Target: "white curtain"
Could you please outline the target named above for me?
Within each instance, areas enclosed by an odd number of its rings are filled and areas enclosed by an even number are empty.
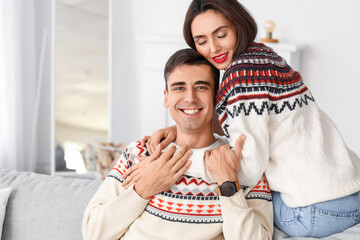
[[[34,143],[33,128],[33,122],[34,116],[37,74],[36,69],[37,61],[35,39],[35,25],[34,0],[0,0],[0,167],[17,170],[34,171],[34,164],[36,157],[36,143]]]

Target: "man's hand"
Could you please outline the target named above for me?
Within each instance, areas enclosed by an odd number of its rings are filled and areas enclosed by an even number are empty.
[[[169,188],[187,171],[191,164],[191,160],[188,160],[192,153],[188,146],[181,149],[178,153],[174,155],[176,148],[175,146],[172,146],[158,158],[151,159],[145,168],[144,166],[140,179],[135,184],[134,189],[141,197],[145,199],[149,199],[153,196]],[[159,146],[155,151],[161,151]]]
[[[158,152],[157,150],[154,154],[148,157],[144,156],[144,158],[137,158],[140,160],[139,163],[132,166],[124,173],[123,178],[125,180],[122,184],[125,190],[129,188],[128,187],[135,183],[141,178],[145,168],[150,162],[158,158],[159,156],[160,155],[156,153]]]
[[[231,149],[229,145],[224,145],[218,148],[206,152],[204,157],[206,166],[211,176],[214,178],[218,185],[220,185],[226,181],[237,181],[238,178],[237,175],[240,169],[240,163],[242,156],[242,150],[245,139],[245,135],[240,135],[235,144],[235,151]]]
[[[144,171],[144,170],[149,163],[159,158],[162,152],[162,150],[159,145],[151,156],[136,156],[139,161],[139,163],[132,166],[124,173],[123,178],[125,180],[122,184],[125,190],[130,186],[135,183],[141,178]],[[145,138],[142,140],[148,141],[144,139],[146,138],[151,138],[149,137],[143,137]]]

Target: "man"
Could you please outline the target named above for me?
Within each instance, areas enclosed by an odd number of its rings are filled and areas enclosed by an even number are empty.
[[[236,144],[235,153],[219,138],[214,136],[212,129],[212,119],[214,111],[215,94],[217,90],[219,75],[218,71],[193,49],[182,49],[172,55],[166,64],[164,73],[165,77],[164,104],[169,110],[176,123],[177,138],[163,154],[159,148],[150,158],[148,163],[142,170],[141,178],[125,190],[123,186],[125,170],[139,163],[136,156],[144,156],[147,152],[146,148],[141,147],[140,141],[131,143],[103,183],[90,202],[85,212],[83,222],[83,235],[84,239],[219,239],[271,239],[273,228],[271,195],[267,183],[264,177],[254,188],[240,187],[236,177],[240,167],[241,149],[245,138],[239,138]],[[206,151],[219,147],[226,151],[213,150],[205,165],[203,158]]]

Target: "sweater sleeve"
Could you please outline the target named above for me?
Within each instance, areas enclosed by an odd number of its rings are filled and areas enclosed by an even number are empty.
[[[82,224],[82,232],[84,240],[99,239],[105,240],[110,239],[120,239],[122,235],[126,232],[129,227],[143,212],[148,203],[148,200],[141,198],[134,190],[133,185],[125,191],[121,184],[123,182],[122,175],[125,169],[131,166],[131,159],[134,155],[131,151],[131,144],[130,146],[117,162],[112,170],[102,184],[89,203],[85,211]]]
[[[269,160],[269,115],[264,106],[269,106],[269,99],[265,98],[259,99],[251,99],[251,96],[244,96],[244,93],[249,95],[249,86],[241,84],[241,79],[239,78],[229,80],[231,77],[227,77],[224,81],[233,87],[229,88],[223,86],[220,91],[224,91],[224,95],[221,100],[217,105],[217,110],[220,122],[225,134],[229,139],[230,146],[234,147],[237,139],[241,134],[245,134],[246,140],[243,147],[241,164],[238,176],[240,184],[246,186],[253,186],[258,182],[265,170]],[[231,71],[228,76],[232,76]]]
[[[271,154],[270,148],[272,131],[281,126],[277,125],[273,129],[273,122],[280,123],[293,109],[293,103],[289,103],[288,99],[295,94],[297,94],[302,84],[302,80],[300,75],[289,67],[284,59],[279,56],[270,48],[266,47],[262,44],[254,44],[235,60],[224,73],[223,80],[218,92],[216,109],[220,122],[225,134],[229,139],[230,144],[233,148],[237,139],[242,134],[246,134],[246,140],[242,151],[243,155],[239,177],[240,184],[247,186],[253,186],[258,182],[268,165]]]
[[[239,190],[236,194],[231,197],[220,196],[220,201],[223,219],[223,233],[226,239],[232,240],[233,239],[239,239],[256,240],[261,239],[263,240],[268,239],[272,239],[273,231],[273,209],[271,195],[266,179],[263,178],[249,193],[245,195],[243,190]]]

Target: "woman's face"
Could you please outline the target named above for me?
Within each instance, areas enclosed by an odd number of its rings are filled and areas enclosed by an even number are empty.
[[[232,61],[234,57],[236,50],[236,44],[237,40],[235,27],[229,19],[228,19],[222,14],[214,10],[208,10],[200,14],[195,17],[191,24],[191,28],[192,36],[194,40],[197,51],[202,55],[211,63],[220,70],[226,69]]]

